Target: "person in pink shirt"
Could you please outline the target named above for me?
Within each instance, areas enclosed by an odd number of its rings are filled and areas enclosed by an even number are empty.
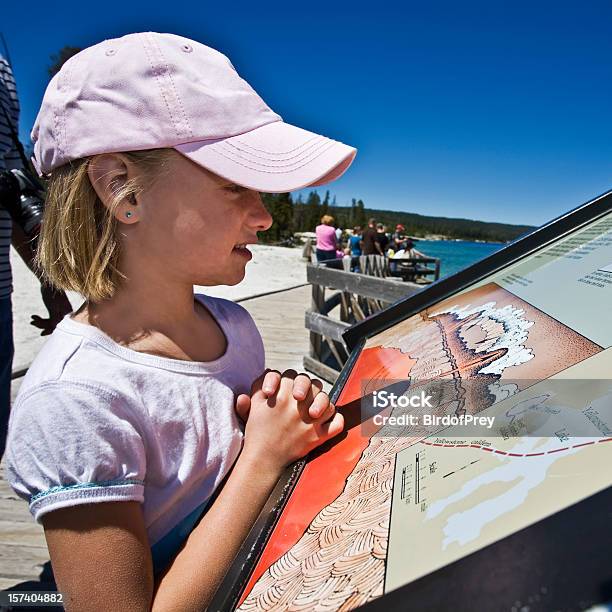
[[[315,231],[317,240],[316,243],[316,254],[318,262],[324,261],[337,258],[336,252],[337,242],[335,229],[333,225],[334,221],[333,217],[329,215],[324,215],[321,219],[321,224],[317,226]]]

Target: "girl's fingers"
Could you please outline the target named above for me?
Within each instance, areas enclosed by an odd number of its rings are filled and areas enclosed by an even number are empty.
[[[329,402],[326,407],[323,411],[319,411],[321,416],[315,418],[315,423],[323,423],[331,419],[334,415],[336,411],[333,403]]]
[[[320,437],[323,441],[334,437],[341,433],[344,429],[344,419],[341,413],[337,412],[331,420],[322,424],[318,425],[320,433]]]
[[[248,420],[248,416],[250,411],[251,399],[248,395],[244,394],[240,394],[236,400],[236,404],[235,408],[238,415],[245,423]]]
[[[309,376],[302,373],[297,376],[294,380],[293,391],[293,397],[298,401],[303,401],[307,396],[311,390],[312,382]]]
[[[294,381],[297,376],[297,371],[289,369],[283,372],[279,383],[277,392],[280,397],[287,398],[291,397],[294,384]]]
[[[310,418],[316,421],[321,420],[324,415],[331,405],[327,394],[321,392],[316,395],[313,400],[312,403],[308,409],[308,414]]]
[[[281,377],[280,372],[273,370],[268,370],[265,374],[262,386],[262,389],[265,395],[268,396],[273,395],[278,389],[280,383]]]
[[[316,395],[321,392],[323,388],[323,384],[321,380],[317,379],[311,379],[311,382],[312,386],[317,390],[313,390],[313,395]]]

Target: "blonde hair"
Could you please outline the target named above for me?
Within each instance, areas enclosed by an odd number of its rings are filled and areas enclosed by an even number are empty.
[[[334,220],[334,217],[330,215],[324,215],[321,219],[321,223],[326,225],[330,225],[333,224]]]
[[[130,199],[142,193],[166,168],[166,163],[173,151],[167,148],[123,153],[141,171],[145,180],[139,181],[132,179],[114,194],[111,202],[107,207],[101,202],[89,179],[88,169],[93,157],[72,161],[52,171],[49,181],[42,226],[37,251],[36,264],[47,282],[61,289],[75,291],[83,295],[88,301],[98,302],[112,297],[123,275],[119,270],[120,243],[117,235],[118,223],[114,216],[115,211],[124,198]]]

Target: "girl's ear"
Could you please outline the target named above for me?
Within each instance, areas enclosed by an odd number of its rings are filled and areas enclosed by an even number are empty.
[[[113,216],[121,223],[130,224],[139,221],[140,207],[135,196],[126,189],[135,179],[135,170],[133,165],[126,157],[119,153],[95,155],[88,165],[88,177],[101,202],[110,210],[114,203]]]

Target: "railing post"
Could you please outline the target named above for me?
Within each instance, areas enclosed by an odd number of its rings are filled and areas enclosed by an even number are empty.
[[[324,308],[325,301],[324,297],[325,289],[321,285],[312,283],[312,297],[311,310],[316,313],[322,313]],[[310,333],[310,356],[318,361],[321,360],[322,336],[319,334],[312,331]]]

